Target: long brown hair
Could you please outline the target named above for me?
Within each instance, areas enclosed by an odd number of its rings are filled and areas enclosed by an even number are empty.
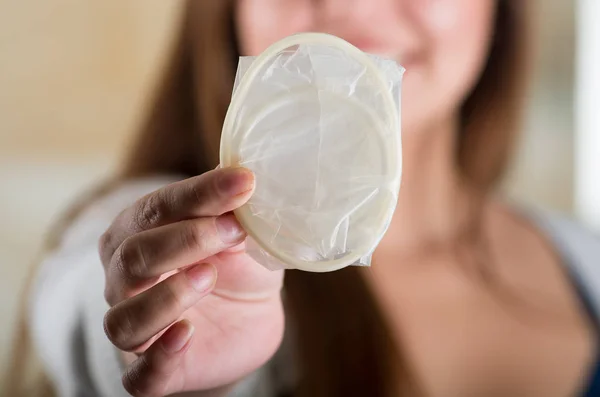
[[[175,174],[185,177],[199,174],[216,167],[221,127],[230,98],[238,53],[234,20],[234,0],[188,0],[173,51],[147,116],[120,172],[109,186],[118,182],[155,174]],[[401,349],[367,283],[360,268],[348,268],[334,273],[322,274],[288,271],[285,278],[287,310],[294,323],[301,380],[297,393],[309,396],[369,396],[416,395],[416,381],[403,359]],[[522,106],[528,35],[527,0],[497,0],[495,27],[487,63],[476,85],[462,106],[456,158],[456,164],[466,180],[484,191],[489,190],[499,179],[509,159]],[[72,219],[90,200],[85,200],[71,210],[67,219]]]

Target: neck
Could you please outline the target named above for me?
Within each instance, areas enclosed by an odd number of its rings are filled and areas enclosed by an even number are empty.
[[[471,195],[466,184],[462,182],[456,166],[455,154],[456,150],[456,123],[449,122],[428,132],[405,136],[403,140],[403,173],[398,205],[389,229],[380,246],[383,250],[392,249],[396,252],[413,253],[432,243],[442,244],[455,238],[469,221],[469,212]]]

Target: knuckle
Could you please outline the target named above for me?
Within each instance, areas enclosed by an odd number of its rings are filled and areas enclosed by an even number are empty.
[[[106,265],[107,252],[110,252],[112,245],[112,234],[110,229],[103,233],[100,237],[98,241],[98,252],[102,261],[103,265]]]
[[[112,287],[112,286],[107,283],[105,286],[104,291],[104,298],[107,303],[111,306],[112,306],[116,303],[117,299],[116,300],[116,295]]]
[[[202,206],[206,204],[209,201],[210,197],[218,192],[215,187],[215,182],[216,178],[212,178],[212,182],[207,189],[206,176],[200,178],[194,183],[190,184],[190,187],[192,195],[195,199],[197,205]]]
[[[124,307],[112,307],[106,314],[104,318],[104,331],[110,341],[119,348],[126,350],[128,340],[133,336],[134,332],[132,320],[130,311]]]
[[[138,206],[134,214],[134,223],[139,230],[146,230],[154,227],[160,224],[166,215],[168,205],[162,199],[160,194],[157,192],[142,199]]]
[[[120,274],[128,281],[135,281],[142,277],[147,272],[147,263],[146,256],[142,247],[138,240],[132,237],[128,237],[122,244],[119,249],[118,255],[116,255],[116,267]]]
[[[186,308],[182,294],[179,292],[177,287],[173,281],[177,278],[174,276],[169,278],[169,279],[162,283],[161,299],[170,312],[175,313],[183,312]]]
[[[131,377],[134,375],[130,375],[131,371],[126,371],[126,372],[123,376],[122,380],[122,384],[127,393],[134,397],[147,397],[141,391],[136,384],[136,380]]]
[[[183,248],[192,252],[206,252],[208,245],[208,235],[207,231],[204,227],[200,227],[197,222],[191,221],[186,224],[181,233],[181,237],[182,243]]]
[[[126,391],[134,397],[151,397],[158,396],[158,394],[153,392],[147,379],[151,375],[143,354],[137,361],[135,366],[129,368],[124,374],[122,378],[122,383]]]

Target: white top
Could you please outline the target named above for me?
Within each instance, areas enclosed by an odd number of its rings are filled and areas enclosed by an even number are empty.
[[[90,206],[71,226],[63,237],[59,247],[42,262],[34,286],[29,307],[29,317],[34,341],[49,376],[56,386],[60,397],[88,396],[93,397],[128,397],[121,384],[122,366],[116,349],[107,339],[103,330],[103,317],[109,307],[104,299],[104,273],[97,247],[99,238],[119,212],[131,204],[140,197],[172,181],[165,178],[153,178],[127,184]],[[585,297],[593,311],[600,307],[600,266],[597,261],[600,256],[600,242],[596,237],[571,222],[553,217],[543,216],[536,219],[556,245],[570,269],[575,283]],[[232,396],[275,396],[282,384],[289,384],[289,374],[273,372],[275,366],[278,371],[290,367],[289,361],[281,365],[280,361],[286,357],[279,352],[275,359],[279,362],[276,366],[271,362],[240,383],[239,388],[233,392]]]

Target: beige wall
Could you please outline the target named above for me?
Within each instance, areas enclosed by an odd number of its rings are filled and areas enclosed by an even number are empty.
[[[538,6],[534,15],[535,35],[538,45],[535,56],[536,65],[533,75],[533,89],[530,95],[524,133],[521,139],[517,157],[511,174],[507,181],[507,190],[510,195],[524,201],[564,211],[571,211],[573,204],[573,148],[574,126],[573,92],[575,51],[574,0],[533,0]]]
[[[0,121],[0,153],[52,154],[69,156],[78,155],[105,155],[120,152],[127,135],[138,118],[140,105],[146,96],[149,82],[155,74],[158,59],[164,47],[171,21],[180,2],[153,0],[105,0],[94,2],[73,0],[18,1],[0,0],[0,52],[2,59],[0,78],[0,107],[2,114]]]
[[[14,319],[19,290],[51,220],[79,192],[110,172],[123,151],[150,90],[170,38],[171,23],[177,13],[181,1],[171,0],[110,0],[92,1],[70,0],[0,0],[0,181],[0,324],[0,372],[4,366]]]
[[[0,365],[6,352],[15,311],[15,298],[44,232],[56,213],[80,191],[110,172],[123,150],[138,119],[170,36],[171,24],[182,2],[174,0],[107,0],[93,1],[71,0],[0,0],[0,179],[0,300]],[[543,46],[527,123],[528,132],[523,138],[518,162],[508,185],[508,191],[515,196],[547,205],[568,210],[571,204],[572,142],[572,111],[571,107],[573,20],[572,1],[543,0],[538,15]]]

